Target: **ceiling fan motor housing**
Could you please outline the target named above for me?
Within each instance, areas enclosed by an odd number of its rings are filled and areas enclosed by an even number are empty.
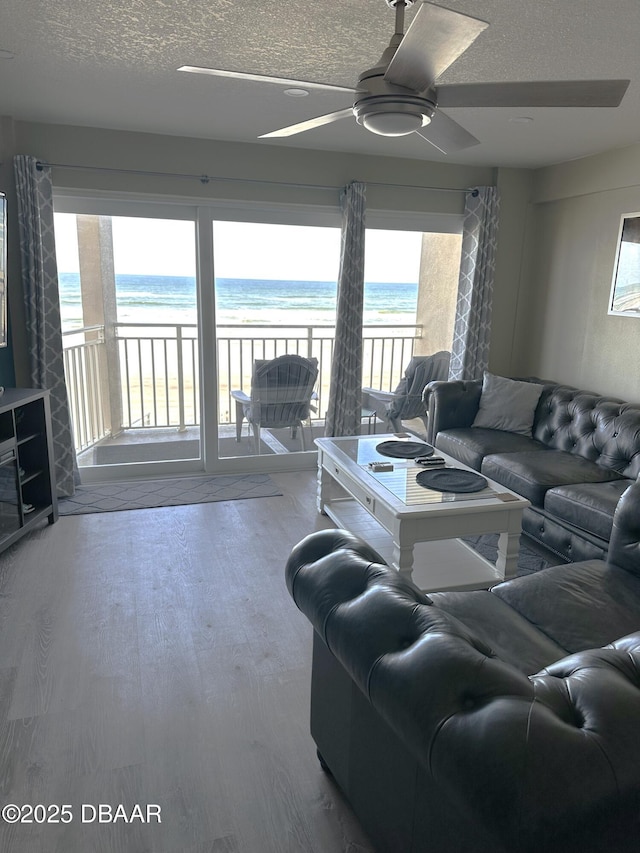
[[[393,85],[385,81],[379,66],[362,74],[359,81],[357,94],[353,108],[356,121],[370,131],[379,135],[392,137],[407,135],[426,125],[431,121],[436,109],[436,100],[433,92],[417,93],[403,87]]]

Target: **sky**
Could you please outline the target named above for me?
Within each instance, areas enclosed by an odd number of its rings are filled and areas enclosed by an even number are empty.
[[[322,281],[335,281],[338,273],[340,246],[340,229],[334,228],[216,221],[214,225],[214,259],[216,276],[222,278],[243,278]],[[186,221],[112,217],[115,270],[120,274],[183,276],[195,276],[194,223]],[[418,282],[421,236],[419,232],[369,230],[365,251],[365,280],[371,282]],[[59,272],[78,272],[78,255],[75,215],[56,213],[55,217],[57,258]]]

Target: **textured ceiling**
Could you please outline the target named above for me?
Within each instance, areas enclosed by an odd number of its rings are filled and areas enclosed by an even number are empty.
[[[640,142],[640,3],[636,0],[577,0],[447,0],[443,5],[489,22],[490,26],[442,77],[440,82],[475,82],[562,79],[629,78],[632,82],[621,106],[614,109],[450,109],[448,113],[481,141],[480,145],[447,158],[416,136],[392,140],[376,137],[348,119],[288,139],[256,141],[258,134],[350,106],[349,94],[314,91],[304,100],[285,97],[282,86],[178,73],[177,66],[189,64],[353,86],[360,72],[376,63],[394,28],[394,14],[383,0],[326,0],[306,3],[290,0],[113,0],[100,4],[79,0],[2,0],[0,7],[0,50],[13,52],[13,59],[0,59],[0,113],[18,119],[115,128],[293,147],[314,148],[474,164],[534,167]],[[524,116],[534,120],[527,123],[513,120]],[[406,12],[408,23],[417,7]]]

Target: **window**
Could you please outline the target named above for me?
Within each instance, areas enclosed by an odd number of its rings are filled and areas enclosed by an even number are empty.
[[[120,446],[116,439],[126,430],[165,429],[164,440],[174,437],[176,428],[183,431],[199,424],[198,350],[195,263],[195,222],[161,218],[56,212],[54,218],[66,373],[79,465],[135,461],[143,455],[141,447],[136,454]],[[180,452],[186,458],[199,457],[197,436],[193,436],[190,446],[183,442]],[[178,446],[162,447],[157,441],[155,457],[159,460],[176,451]],[[112,442],[89,453],[90,448],[108,436]]]
[[[313,449],[312,438],[324,432],[335,331],[337,283],[341,243],[338,209],[276,206],[268,210],[240,203],[218,207],[60,195],[55,198],[55,220],[65,358],[80,465],[98,465],[147,461],[188,460],[230,471],[220,460],[301,451],[300,429],[265,430],[257,448],[236,393],[250,394],[255,361],[292,353],[317,360],[319,372],[309,417],[305,422],[306,449]],[[363,386],[393,390],[412,355],[451,348],[462,227],[457,218],[375,213],[367,213],[364,314]]]

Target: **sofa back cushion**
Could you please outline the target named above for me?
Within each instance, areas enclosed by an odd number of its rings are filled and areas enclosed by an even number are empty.
[[[567,386],[553,385],[544,388],[537,406],[533,429],[533,437],[548,447],[577,454],[605,468],[613,470],[626,477],[636,478],[640,472],[640,407],[614,399],[602,397]]]

